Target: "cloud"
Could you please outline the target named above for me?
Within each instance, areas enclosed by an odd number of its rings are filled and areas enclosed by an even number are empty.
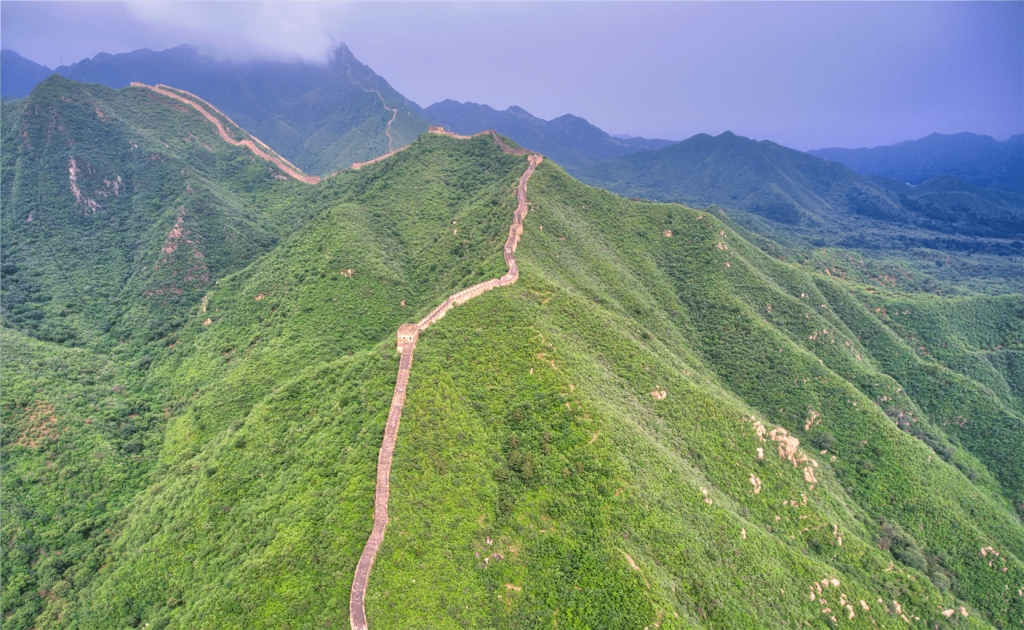
[[[352,5],[329,3],[258,3],[204,2],[162,3],[127,3],[126,7],[133,20],[144,30],[160,33],[197,46],[217,58],[236,60],[255,58],[270,58],[289,61],[300,60],[322,63],[327,61],[329,52],[339,43],[342,27],[354,13]]]
[[[545,119],[571,112],[610,132],[679,139],[701,132],[716,134],[725,130],[805,149],[827,146],[872,146],[925,136],[934,131],[987,133],[1000,139],[1022,131],[1020,113],[1024,104],[1024,10],[1021,3],[735,3],[414,2],[302,3],[273,2],[0,2],[2,45],[51,68],[105,52],[117,54],[145,47],[159,51],[189,42],[215,58],[235,60],[262,58],[323,62],[340,42],[404,95],[424,105],[447,98],[484,103],[500,109],[516,104]]]

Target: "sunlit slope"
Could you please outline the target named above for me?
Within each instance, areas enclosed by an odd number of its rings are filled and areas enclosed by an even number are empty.
[[[210,123],[175,101],[140,87],[114,91],[102,86],[77,83],[55,75],[40,84],[24,102],[4,107],[3,248],[3,305],[9,323],[45,340],[86,346],[112,329],[117,338],[148,344],[181,324],[181,309],[191,307],[216,279],[246,265],[269,248],[307,214],[304,208],[279,204],[299,185],[274,179],[281,174],[271,163],[257,159],[247,149],[224,144]]]
[[[311,222],[249,268],[219,280],[151,369],[151,383],[158,382],[171,410],[159,462],[148,490],[137,498],[110,550],[110,562],[70,604],[87,628],[129,624],[135,619],[175,624],[170,627],[252,627],[267,621],[345,619],[352,572],[371,525],[376,459],[395,375],[394,331],[400,323],[417,320],[452,291],[503,271],[501,248],[515,202],[515,184],[527,160],[503,154],[489,137],[466,141],[431,135],[387,161],[320,183],[304,200],[323,208]]]
[[[924,361],[937,363],[972,379],[990,390],[998,403],[1012,407],[1019,413],[1024,411],[1024,300],[1018,295],[994,297],[960,297],[948,298],[931,295],[913,295],[883,296],[879,300],[866,291],[862,299],[880,320],[908,343]]]
[[[517,253],[521,279],[453,309],[419,337],[392,473],[389,527],[371,576],[366,608],[371,627],[745,628],[840,627],[1014,627],[1024,620],[1024,587],[1019,390],[1020,315],[1013,296],[982,302],[877,290],[766,256],[706,211],[628,201],[582,185],[546,159],[529,182],[530,209]],[[172,162],[153,232],[132,231],[130,246],[94,237],[117,263],[114,309],[97,298],[85,313],[128,312],[107,331],[83,316],[77,329],[89,348],[44,337],[25,314],[51,306],[5,312],[3,456],[4,628],[157,628],[345,627],[353,566],[371,527],[376,460],[398,365],[394,333],[399,324],[417,321],[453,291],[504,273],[502,252],[526,158],[503,154],[488,136],[466,140],[428,134],[394,157],[308,186],[276,179],[270,167],[233,148],[204,178],[173,180],[190,161]],[[202,249],[210,280],[185,287],[158,283],[181,277],[162,261],[183,204],[186,218],[218,216],[201,208],[223,207],[274,228],[273,237],[235,250]],[[10,273],[58,295],[57,257],[25,241]],[[71,197],[66,153],[11,177],[35,177]],[[174,135],[152,131],[154,152],[191,133],[219,151],[198,115]],[[215,242],[209,230],[240,225],[235,219],[183,225],[204,237],[198,245],[180,240],[174,254]],[[71,220],[61,234],[81,241],[101,223],[79,226],[74,203],[62,198]],[[167,285],[184,289],[154,316],[146,293]],[[187,206],[203,185],[224,205]],[[4,196],[10,195],[6,150],[18,136],[5,130]],[[5,257],[12,217],[4,201]],[[106,124],[95,113],[82,128]],[[54,93],[50,110],[67,104]]]
[[[742,241],[712,215],[676,206],[636,204],[581,186],[547,163],[531,179],[531,211],[518,255],[523,275],[519,284],[462,306],[420,337],[392,477],[391,525],[372,576],[366,615],[384,627],[599,627],[776,627],[844,625],[860,627],[911,622],[1010,627],[1022,618],[1020,589],[1024,533],[1012,504],[1019,501],[1020,457],[1000,440],[1019,438],[1020,416],[1004,409],[978,420],[999,426],[1004,435],[946,436],[939,392],[926,395],[884,373],[889,353],[907,353],[916,367],[926,365],[851,292],[854,287],[769,258]],[[967,391],[984,393],[981,384],[960,378]],[[862,345],[859,334],[888,336]]]

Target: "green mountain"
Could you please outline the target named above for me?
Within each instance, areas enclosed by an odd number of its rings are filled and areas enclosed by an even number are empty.
[[[565,168],[570,169],[612,157],[641,151],[657,149],[670,145],[672,141],[637,137],[619,138],[611,136],[582,118],[567,114],[549,121],[535,117],[520,107],[512,106],[504,111],[498,111],[486,105],[463,103],[449,99],[429,106],[420,112],[424,118],[455,133],[468,135],[492,128],[513,139],[519,144],[549,156]]]
[[[430,124],[443,126],[454,133],[468,135],[493,128],[532,149],[546,153],[568,169],[623,154],[666,147],[671,141],[613,137],[581,118],[568,114],[547,122],[515,106],[499,112],[485,105],[447,100],[422,109],[397,92],[382,78],[357,60],[345,45],[339,46],[326,66],[300,62],[253,61],[241,63],[217,61],[201,54],[195,47],[184,45],[156,53],[147,49],[116,55],[104,53],[56,70],[67,78],[119,88],[134,82],[172,85],[204,98],[304,170],[323,175],[407,145]],[[26,84],[17,96],[23,96],[50,71]]]
[[[390,474],[389,524],[370,577],[365,609],[371,627],[671,628],[914,627],[1010,628],[1024,623],[1024,404],[1021,399],[1024,329],[1020,296],[937,295],[908,281],[820,270],[818,259],[750,236],[719,211],[629,201],[575,181],[549,159],[528,180],[529,210],[517,251],[519,279],[455,307],[419,335]],[[489,135],[463,139],[428,133],[387,159],[306,186],[243,146],[227,145],[202,113],[147,88],[109,89],[51,77],[27,99],[2,105],[2,460],[2,613],[5,628],[221,628],[345,626],[353,571],[373,521],[377,460],[398,368],[394,331],[427,315],[452,293],[506,273],[503,251],[528,158],[503,152]]]
[[[877,176],[862,176],[843,165],[765,141],[758,142],[726,132],[716,137],[701,134],[662,149],[612,158],[576,169],[575,174],[583,181],[627,197],[679,202],[697,207],[716,205],[726,209],[737,222],[758,233],[795,246],[834,246],[864,250],[880,256],[894,256],[901,266],[916,267],[919,272],[937,274],[940,278],[955,281],[970,279],[1003,291],[1024,292],[1019,271],[1024,247],[1024,197],[1013,192],[980,188],[952,176],[938,176],[917,186]]]
[[[579,117],[567,115],[546,122],[515,106],[501,112],[484,105],[447,100],[422,109],[398,93],[382,78],[360,62],[341,44],[326,67],[302,62],[219,62],[204,56],[195,47],[184,45],[158,53],[145,49],[118,55],[103,54],[56,70],[61,75],[78,81],[93,82],[117,88],[135,81],[150,84],[168,84],[193,93],[209,101],[304,170],[323,175],[388,152],[387,125],[395,108],[391,149],[404,147],[427,128],[424,120],[465,136],[493,128],[522,144],[542,152],[570,168],[614,156],[666,146],[671,141],[613,137]]]
[[[830,148],[808,151],[812,155],[845,164],[858,173],[879,175],[916,185],[941,175],[951,175],[980,187],[1002,189],[1024,193],[1024,134],[1018,134],[1000,142],[990,137],[970,133],[948,134],[934,133],[920,140],[902,142],[895,145],[856,149]]]
[[[218,61],[203,55],[194,47],[185,45],[159,52],[144,49],[118,55],[102,54],[56,70],[69,79],[120,88],[135,82],[171,85],[205,99],[299,167],[312,174],[325,175],[405,146],[428,128],[417,113],[418,107],[396,91],[382,78],[356,59],[345,44],[335,49],[327,65],[259,60],[244,62]]]

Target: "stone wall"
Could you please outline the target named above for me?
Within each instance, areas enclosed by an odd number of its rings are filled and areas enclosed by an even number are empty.
[[[352,630],[367,630],[364,602],[369,575],[388,523],[387,503],[389,496],[389,480],[391,464],[415,348],[419,333],[441,318],[452,308],[497,287],[510,285],[517,281],[519,274],[514,254],[523,231],[523,221],[528,211],[526,191],[528,180],[542,160],[540,155],[533,154],[528,157],[529,166],[517,184],[517,207],[513,215],[513,222],[503,250],[508,272],[499,278],[491,279],[454,293],[416,324],[404,324],[399,327],[397,337],[398,351],[402,353],[398,376],[387,421],[383,443],[379,454],[373,528],[356,568],[350,596],[350,622]],[[489,131],[504,152],[520,155],[526,150],[514,150],[503,144],[495,132]],[[431,127],[432,132],[453,135],[443,131],[437,132]]]
[[[215,126],[219,134],[224,141],[234,146],[245,146],[260,158],[271,162],[289,176],[304,183],[313,184],[320,182],[320,177],[303,175],[299,169],[283,158],[275,154],[266,153],[273,150],[253,135],[241,131],[250,137],[240,141],[233,138],[228,133],[219,119],[210,113],[211,111],[223,117],[230,123],[240,130],[243,129],[208,102],[193,94],[163,85],[151,86],[138,82],[131,82],[131,87],[140,87],[149,89],[159,94],[175,99],[188,105],[196,110]],[[267,150],[265,151],[254,144],[258,143]]]

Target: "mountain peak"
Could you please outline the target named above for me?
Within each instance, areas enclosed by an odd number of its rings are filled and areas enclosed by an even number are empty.
[[[0,75],[0,92],[4,100],[25,97],[30,93],[34,86],[54,72],[52,70],[23,57],[13,50],[3,49],[0,53],[0,61],[3,71]]]
[[[518,119],[536,124],[540,123],[544,123],[548,122],[534,116],[521,107],[514,105],[512,105],[505,110],[506,113]]]

